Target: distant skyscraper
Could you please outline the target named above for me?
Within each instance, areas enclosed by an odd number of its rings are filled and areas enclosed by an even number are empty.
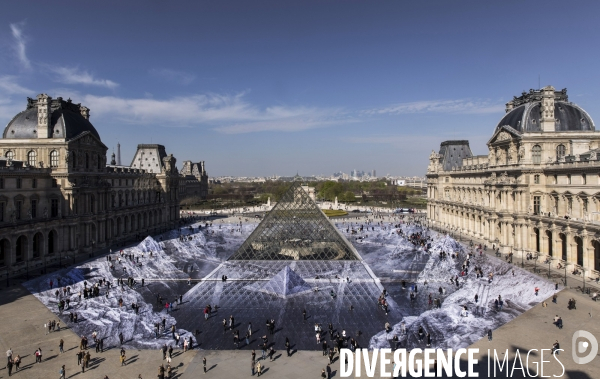
[[[370,176],[375,177],[376,177],[376,170],[374,169],[373,168],[372,175]]]

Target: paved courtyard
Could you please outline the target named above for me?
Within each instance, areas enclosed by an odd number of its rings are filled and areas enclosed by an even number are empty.
[[[104,257],[27,282],[28,291],[18,283],[0,290],[0,312],[7,321],[0,325],[0,348],[22,355],[25,378],[36,378],[48,373],[57,373],[60,365],[66,364],[68,377],[129,378],[154,377],[163,361],[160,346],[173,343],[169,333],[162,334],[158,340],[153,338],[152,323],[165,318],[184,337],[194,336],[195,349],[184,354],[176,348],[172,364],[174,377],[190,378],[202,369],[202,357],[207,356],[209,375],[217,377],[237,377],[249,375],[249,350],[258,348],[258,337],[267,333],[264,321],[273,317],[277,323],[275,333],[268,340],[277,351],[275,362],[266,362],[266,374],[292,378],[318,374],[327,365],[314,336],[314,323],[333,323],[336,331],[346,330],[363,347],[390,347],[391,334],[399,332],[400,321],[406,321],[409,334],[401,338],[401,347],[422,347],[414,335],[421,325],[433,336],[432,347],[479,347],[484,355],[488,347],[509,351],[548,348],[558,339],[565,351],[561,356],[569,377],[591,378],[598,368],[600,358],[585,366],[574,365],[571,356],[570,336],[580,328],[600,336],[595,318],[600,309],[588,296],[569,289],[561,291],[558,306],[547,299],[548,307],[541,307],[540,302],[555,291],[553,283],[487,255],[473,257],[472,264],[495,273],[494,286],[478,280],[465,281],[458,290],[447,279],[460,268],[462,260],[437,259],[438,252],[460,250],[452,239],[432,233],[432,254],[425,254],[406,242],[389,224],[375,226],[364,239],[353,239],[353,233],[346,233],[364,261],[227,261],[228,252],[238,246],[255,226],[248,224],[236,231],[231,220],[204,230],[182,230],[184,238],[172,233],[150,239],[126,252],[145,257],[141,265],[123,263],[123,270],[109,270]],[[65,314],[61,315],[63,330],[46,334],[43,326],[49,319],[57,319],[57,299],[46,286],[48,278],[60,277],[75,288],[85,280],[93,284],[100,278],[117,279],[146,277],[146,286],[110,290],[109,296],[73,302],[72,309],[80,313],[83,322],[71,324]],[[286,299],[266,291],[267,285],[287,266],[311,289]],[[75,357],[81,334],[90,337],[92,330],[99,330],[106,340],[104,353],[95,353],[93,343],[90,373],[80,374]],[[236,317],[236,326],[243,338],[248,321],[253,323],[253,337],[247,347],[243,340],[235,351],[231,331],[223,331],[221,320]],[[155,301],[158,294],[168,300],[182,294],[185,301],[169,314]],[[427,303],[427,294],[436,292],[440,286],[445,290],[441,309],[433,309]],[[387,315],[374,304],[383,287],[388,288],[390,311]],[[120,367],[117,334],[124,333],[128,365]],[[420,295],[415,303],[408,300],[408,290],[401,288],[402,281],[420,286]],[[499,312],[488,305],[499,292],[507,299],[506,308]],[[201,311],[206,304],[219,304],[217,312],[206,322]],[[553,314],[561,314],[566,326],[560,331],[552,325]],[[578,310],[567,311],[565,300],[570,297],[578,298]],[[288,336],[295,351],[292,357],[286,357],[283,344]],[[44,353],[44,363],[34,364],[33,353],[39,346]],[[493,343],[481,338],[488,327],[495,329]],[[456,316],[463,305],[474,314],[467,319]],[[133,301],[141,305],[140,315],[134,315],[127,305]],[[533,286],[541,286],[543,297],[535,297],[531,292]],[[65,354],[58,354],[58,340],[65,340]],[[333,377],[338,376],[338,361],[329,367]],[[390,335],[382,331],[386,321],[394,328]],[[481,303],[474,304],[471,296],[482,293]],[[337,227],[343,232],[352,227],[340,223]],[[405,234],[409,234],[419,229],[402,227]],[[125,298],[125,308],[116,305],[119,298]],[[6,377],[6,369],[1,369],[0,377]],[[151,261],[148,256],[149,250],[155,252]],[[229,276],[226,282],[221,281],[222,274]],[[307,321],[301,316],[306,308]]]

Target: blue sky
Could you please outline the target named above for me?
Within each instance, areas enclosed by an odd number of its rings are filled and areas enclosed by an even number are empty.
[[[504,103],[524,90],[547,85],[568,89],[569,99],[586,109],[594,119],[600,119],[599,24],[600,2],[594,1],[378,1],[114,1],[88,2],[59,0],[50,2],[6,1],[0,16],[0,122],[3,126],[26,105],[26,98],[42,92],[80,102],[91,108],[91,120],[110,149],[121,143],[124,164],[131,162],[137,143],[162,143],[180,162],[205,160],[209,175],[261,175],[326,174],[354,169],[377,170],[378,175],[424,175],[431,149],[437,150],[441,141],[448,139],[469,139],[474,153],[486,153],[485,143],[504,112]]]

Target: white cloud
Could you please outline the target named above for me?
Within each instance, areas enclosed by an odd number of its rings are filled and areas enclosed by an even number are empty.
[[[188,72],[174,70],[168,69],[153,69],[149,71],[150,74],[155,76],[160,77],[168,81],[175,82],[184,85],[188,85],[192,83],[196,79],[196,75]]]
[[[362,112],[369,115],[398,114],[421,113],[448,113],[477,114],[496,113],[504,111],[504,105],[500,104],[495,104],[485,100],[457,99],[459,100],[436,100],[428,101],[408,102],[396,104],[387,107],[370,109]]]
[[[31,68],[31,64],[26,54],[26,41],[23,33],[23,29],[24,23],[14,23],[9,25],[10,26],[15,42],[14,48],[18,58],[24,68],[29,69]]]
[[[31,96],[34,95],[33,91],[20,85],[16,82],[17,77],[8,75],[4,76],[0,76],[0,89],[3,95],[10,95],[14,94],[23,95],[27,95]]]
[[[244,98],[244,93],[233,95],[207,94],[173,98],[164,100],[151,98],[137,98],[131,99],[109,96],[84,95],[82,103],[91,108],[92,114],[101,116],[114,117],[122,121],[132,123],[149,123],[167,126],[177,126],[186,127],[200,125],[210,126],[216,131],[226,134],[235,134],[268,131],[297,131],[329,126],[343,122],[352,122],[346,120],[343,112],[339,109],[304,107],[274,106],[262,109],[247,102]]]
[[[66,84],[79,84],[103,87],[113,89],[120,85],[112,80],[95,78],[92,74],[84,70],[80,70],[76,67],[45,66],[51,71],[57,74],[56,81]]]

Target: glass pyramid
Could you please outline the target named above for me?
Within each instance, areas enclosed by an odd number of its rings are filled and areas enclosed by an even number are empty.
[[[347,240],[339,232],[301,186],[300,182],[294,182],[274,207],[235,253],[231,256],[229,260],[358,260]]]
[[[286,298],[312,291],[312,287],[307,283],[296,273],[288,266],[285,266],[281,271],[270,280],[260,289],[261,291],[281,297]]]

